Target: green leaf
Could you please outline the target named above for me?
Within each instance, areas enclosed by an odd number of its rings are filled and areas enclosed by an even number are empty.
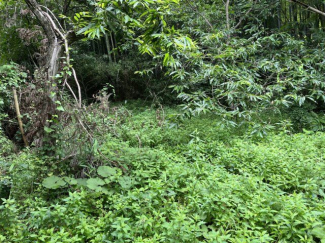
[[[78,182],[75,178],[67,177],[63,177],[64,180],[70,185],[77,185],[78,183]]]
[[[166,66],[167,66],[169,59],[169,53],[166,53],[163,61],[163,65]]]
[[[128,176],[124,176],[120,178],[119,179],[119,183],[123,189],[130,189],[133,183],[132,180],[132,178]]]
[[[52,176],[45,178],[42,183],[43,186],[50,189],[56,189],[66,185],[66,182],[61,178],[57,176]]]
[[[54,131],[54,130],[48,127],[44,127],[44,131],[47,133],[50,133]]]
[[[117,174],[117,169],[112,167],[106,166],[101,166],[99,167],[98,168],[97,172],[100,176],[104,177],[108,177],[113,176]]]
[[[322,243],[325,239],[325,228],[323,227],[316,227],[318,228],[314,228],[311,233],[313,235],[322,240]]]
[[[87,186],[89,189],[96,190],[100,190],[101,188],[101,186],[105,185],[105,183],[102,179],[98,178],[91,178],[87,180]]]
[[[58,106],[56,109],[59,111],[65,111],[63,107],[64,106]]]
[[[87,183],[88,179],[82,178],[77,178],[79,179],[76,179],[78,187],[79,186],[87,186]]]
[[[98,145],[98,140],[96,139],[94,139],[93,147],[93,151],[96,155],[98,153],[99,143]]]

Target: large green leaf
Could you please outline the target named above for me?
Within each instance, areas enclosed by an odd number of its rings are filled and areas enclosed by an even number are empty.
[[[87,180],[89,179],[83,178],[79,178],[77,179],[76,179],[78,187],[79,186],[87,186]]]
[[[99,167],[98,168],[97,172],[100,176],[104,177],[108,177],[113,176],[117,174],[117,169],[112,167],[106,166],[101,166]]]
[[[43,186],[50,189],[56,189],[66,185],[66,182],[61,178],[57,176],[52,176],[45,178],[42,183]]]
[[[105,185],[105,183],[102,179],[98,178],[91,178],[87,180],[87,187],[90,189],[99,191],[101,190],[101,186]]]
[[[64,180],[70,185],[77,185],[78,183],[78,182],[75,178],[67,177],[63,177]]]

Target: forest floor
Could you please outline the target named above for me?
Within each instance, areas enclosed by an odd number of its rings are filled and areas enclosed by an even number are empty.
[[[6,200],[0,211],[0,237],[1,242],[187,242],[257,242],[323,242],[325,238],[325,162],[324,158],[325,134],[320,132],[289,133],[284,131],[273,131],[263,138],[256,137],[240,128],[224,128],[217,124],[217,118],[211,115],[204,115],[190,119],[178,117],[176,108],[153,108],[149,106],[130,106],[117,109],[102,121],[110,124],[110,130],[102,133],[97,146],[92,146],[98,159],[90,164],[82,164],[88,174],[76,180],[62,165],[48,171],[47,159],[27,150],[10,159],[10,168],[6,169],[4,165],[10,156],[0,158],[3,172],[8,169],[12,186],[11,198]],[[29,183],[33,183],[33,189],[27,188]],[[109,158],[109,162],[101,159],[102,156]],[[54,179],[58,186],[53,187]],[[39,177],[45,180],[39,182]]]

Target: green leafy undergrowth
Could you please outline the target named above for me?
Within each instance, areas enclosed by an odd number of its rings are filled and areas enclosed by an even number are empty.
[[[4,107],[9,106],[12,96],[12,88],[16,88],[23,84],[24,83],[26,78],[27,78],[27,73],[18,65],[14,63],[10,63],[10,64],[0,66],[0,111],[2,111]]]
[[[38,185],[42,180],[48,173],[48,167],[50,163],[48,159],[41,158],[34,153],[28,150],[24,151],[19,154],[13,154],[9,156],[5,157],[0,157],[0,172],[1,170],[0,179],[0,188],[10,188],[10,195],[15,198],[21,200],[28,198],[34,195],[32,194],[39,190]]]
[[[158,108],[158,109],[148,106],[147,108],[141,111],[135,110],[132,111],[130,116],[116,130],[117,137],[128,142],[130,146],[137,147],[162,147],[166,148],[174,147],[179,145],[186,144],[198,136],[210,141],[217,140],[227,141],[232,137],[239,134],[242,134],[243,131],[239,129],[232,129],[231,133],[228,129],[219,126],[220,119],[214,115],[203,115],[190,119],[186,119],[181,115],[179,110],[168,108]]]
[[[1,239],[5,242],[229,242],[324,242],[325,212],[323,185],[325,177],[322,154],[325,144],[325,135],[321,133],[313,134],[304,133],[291,136],[283,134],[270,136],[267,140],[257,141],[236,139],[227,143],[216,141],[206,141],[197,134],[188,142],[166,151],[161,148],[136,148],[108,135],[106,143],[102,145],[102,153],[111,159],[112,164],[107,162],[97,167],[92,177],[77,186],[78,182],[64,177],[52,176],[42,182],[45,189],[49,183],[58,183],[57,188],[46,189],[48,194],[62,189],[63,183],[76,186],[76,190],[70,190],[69,195],[50,201],[41,198],[27,199],[22,203],[15,199],[7,199],[1,207],[0,219]]]
[[[11,179],[9,175],[8,174],[8,169],[9,165],[6,160],[6,156],[13,152],[14,147],[10,140],[6,138],[3,134],[1,130],[0,131],[0,198],[4,198],[8,197],[9,193],[10,193]]]
[[[5,136],[0,127],[0,159],[1,159],[6,156],[7,156],[13,152],[14,148],[14,146],[12,142]]]
[[[264,182],[289,193],[297,192],[301,192],[312,197],[317,196],[324,198],[325,175],[324,171],[325,167],[323,151],[325,144],[325,138],[323,132],[311,135],[303,134],[297,134],[290,136],[283,135],[271,136],[265,141],[257,143],[253,143],[250,141],[236,140],[231,148],[222,144],[218,144],[218,155],[213,160],[213,162],[224,166],[231,173],[257,177]]]
[[[249,138],[245,132],[236,129],[230,130],[216,125],[218,120],[211,116],[203,116],[188,120],[183,120],[177,117],[173,110],[164,109],[164,119],[153,109],[149,107],[140,112],[107,114],[110,130],[99,138],[94,153],[95,158],[92,163],[83,164],[83,174],[64,170],[71,162],[39,157],[29,150],[7,159],[6,175],[12,186],[10,198],[5,200],[0,207],[0,242],[172,242],[214,242],[233,243],[254,242],[258,243],[325,242],[325,178],[323,153],[325,146],[325,133],[306,132],[292,135],[283,133],[271,134],[265,138]],[[117,122],[111,117],[116,114],[126,114]]]

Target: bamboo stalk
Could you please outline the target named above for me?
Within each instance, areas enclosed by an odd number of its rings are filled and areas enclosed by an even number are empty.
[[[105,33],[104,37],[105,35],[105,40],[107,51],[108,56],[109,58],[109,62],[112,63],[112,60],[111,49],[107,33]]]
[[[113,39],[112,32],[110,32],[110,35],[112,47],[114,61],[116,64],[116,58],[115,49],[114,51],[115,47]]]
[[[29,145],[24,132],[23,125],[21,118],[20,110],[19,105],[16,89],[14,87],[13,89],[14,103],[15,105],[16,113],[18,121],[19,126],[22,136],[25,146],[28,147]]]

